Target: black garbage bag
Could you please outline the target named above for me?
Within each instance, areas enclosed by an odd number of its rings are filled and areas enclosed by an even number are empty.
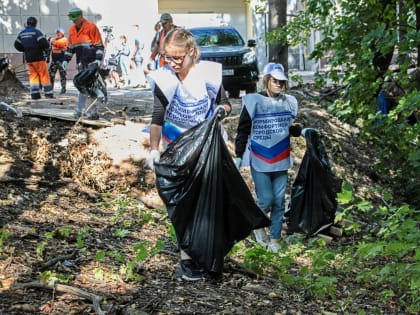
[[[106,85],[102,71],[96,63],[90,63],[87,68],[77,74],[73,79],[74,86],[77,88],[80,93],[88,95],[90,97],[99,99],[103,102],[107,102],[107,94]]]
[[[251,193],[235,165],[230,155],[222,136],[220,121],[214,117],[187,131],[170,144],[162,155],[159,162],[155,163],[156,181],[158,191],[167,208],[168,213],[174,227],[180,248],[187,253],[207,271],[218,274],[222,273],[224,256],[229,252],[235,243],[247,237],[253,229],[268,226],[270,222],[268,218],[256,204]]]
[[[318,132],[313,129],[308,129],[305,134],[306,144],[306,151],[296,177],[292,185],[291,200],[291,205],[290,209],[285,215],[288,228],[288,231],[303,233],[308,236],[312,236],[327,228],[333,224],[337,207],[337,194],[341,188],[341,180],[332,173],[328,157],[325,151],[324,145]]]

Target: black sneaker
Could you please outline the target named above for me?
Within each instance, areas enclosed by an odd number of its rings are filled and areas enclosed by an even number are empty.
[[[66,92],[66,88],[61,88],[60,94],[65,94]]]
[[[181,279],[189,281],[197,281],[202,279],[203,277],[203,272],[198,268],[197,267],[192,260],[188,259],[189,260],[181,260],[178,266],[177,266],[175,274],[176,274],[177,279]]]

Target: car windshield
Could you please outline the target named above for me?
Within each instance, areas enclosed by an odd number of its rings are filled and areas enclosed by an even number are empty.
[[[205,29],[196,29],[191,31],[194,36],[196,41],[199,46],[243,46],[244,42],[239,33],[233,29],[219,29],[207,28]]]

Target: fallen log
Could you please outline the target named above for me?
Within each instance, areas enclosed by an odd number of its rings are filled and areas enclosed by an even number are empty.
[[[318,233],[316,236],[322,239],[328,244],[332,242],[333,241],[333,237],[329,236],[324,234]]]
[[[352,225],[353,223],[354,225],[354,222],[346,219],[342,219],[339,223],[338,221],[338,225],[342,226],[343,227],[347,227]]]
[[[71,294],[85,299],[91,301],[94,309],[97,315],[106,315],[106,312],[102,310],[100,304],[103,299],[99,296],[85,291],[78,288],[73,287],[66,285],[61,284],[49,285],[43,284],[39,282],[30,282],[26,283],[18,283],[14,284],[14,289],[21,289],[34,288],[46,290],[52,290],[58,292]]]
[[[335,236],[341,237],[343,235],[343,231],[340,227],[334,226],[330,226],[328,230],[328,234],[329,233]]]
[[[75,117],[72,110],[64,109],[39,108],[35,109],[34,107],[29,109],[23,109],[23,115],[52,118],[61,120],[74,122],[97,127],[109,127],[113,126],[113,123],[107,120],[103,119],[95,120],[85,118]]]

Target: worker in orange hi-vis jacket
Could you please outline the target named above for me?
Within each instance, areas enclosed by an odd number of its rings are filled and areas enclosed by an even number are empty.
[[[58,28],[56,31],[56,37],[50,38],[51,48],[51,60],[49,68],[49,72],[52,86],[54,87],[55,76],[57,71],[58,71],[60,75],[61,89],[60,95],[66,93],[66,79],[67,67],[68,63],[65,59],[65,53],[67,49],[68,41],[65,36],[65,32],[63,28]]]
[[[150,70],[154,67],[152,65],[157,57],[158,58],[157,67],[159,68],[164,66],[168,63],[165,60],[163,47],[164,39],[167,33],[173,29],[177,28],[177,26],[173,24],[173,20],[172,16],[168,13],[163,13],[160,18],[160,23],[162,27],[159,32],[156,36],[155,46],[152,47],[152,51],[149,59],[149,63],[146,69]]]
[[[96,62],[101,66],[104,53],[104,46],[100,32],[97,26],[83,17],[82,9],[78,8],[74,8],[69,11],[68,16],[73,23],[68,30],[68,47],[65,54],[67,63],[72,59],[73,54],[76,54],[77,70],[80,72],[86,69],[90,63]],[[82,116],[88,95],[79,92],[79,94],[77,110],[75,114],[78,117]],[[99,119],[99,115],[96,106],[92,106],[91,112],[90,114],[86,114],[87,118],[94,119]]]
[[[37,20],[35,17],[28,17],[24,30],[19,33],[14,43],[14,47],[19,51],[24,53],[25,60],[27,64],[29,79],[31,98],[35,100],[41,98],[41,90],[43,87],[44,93],[46,98],[54,98],[53,92],[53,88],[51,83],[46,60],[49,54],[50,44],[44,34],[40,30],[36,28]]]

